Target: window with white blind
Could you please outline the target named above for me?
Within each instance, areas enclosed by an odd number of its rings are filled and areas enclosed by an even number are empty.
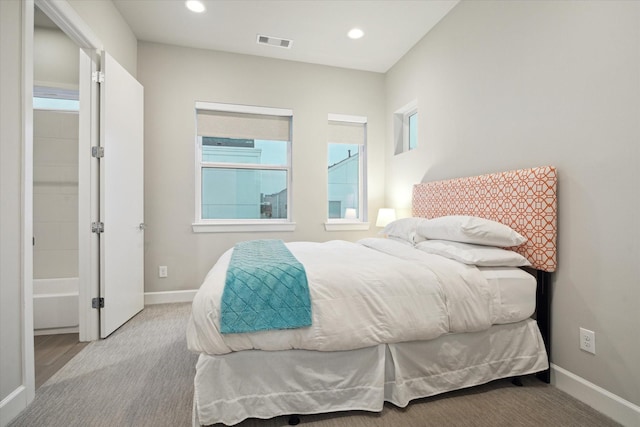
[[[233,231],[291,231],[295,227],[291,220],[291,133],[292,111],[285,109],[214,103],[196,102],[197,137],[196,146],[196,219],[193,230],[198,232]]]
[[[325,225],[327,230],[368,229],[366,205],[366,117],[328,114],[328,160],[327,215],[328,219]]]

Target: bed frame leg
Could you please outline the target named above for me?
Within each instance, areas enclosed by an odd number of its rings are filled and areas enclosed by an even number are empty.
[[[538,282],[536,300],[536,319],[541,332],[546,349],[549,362],[551,362],[551,277],[551,273],[540,270],[537,270],[536,278]],[[548,384],[550,383],[550,369],[537,373],[535,377]]]
[[[290,415],[289,417],[288,424],[291,425],[298,425],[300,422],[300,417],[297,415]]]

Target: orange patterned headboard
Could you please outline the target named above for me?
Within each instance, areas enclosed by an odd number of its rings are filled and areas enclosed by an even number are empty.
[[[552,272],[557,268],[556,253],[557,223],[557,199],[556,195],[557,181],[556,168],[548,166],[440,181],[422,183],[414,185],[412,205],[412,213],[414,217],[433,218],[448,215],[470,215],[494,220],[509,226],[528,239],[525,243],[513,249],[527,258],[535,269]]]

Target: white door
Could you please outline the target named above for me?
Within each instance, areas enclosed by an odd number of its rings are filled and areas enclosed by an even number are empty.
[[[105,152],[100,160],[100,220],[104,225],[104,230],[100,235],[100,294],[105,304],[100,311],[100,337],[105,338],[144,308],[144,277],[143,158],[143,87],[118,63],[104,51],[101,64],[105,79],[100,86],[100,143]]]

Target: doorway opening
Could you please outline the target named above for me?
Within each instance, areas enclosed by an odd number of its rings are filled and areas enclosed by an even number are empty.
[[[34,78],[33,99],[33,300],[35,383],[37,388],[85,346],[79,342],[79,249],[78,226],[79,197],[78,188],[79,114],[79,47],[43,12],[35,6],[34,11],[33,67]]]
[[[45,223],[65,211],[75,211],[75,218],[60,220],[65,225],[57,228],[49,224],[40,225],[34,235],[34,254],[45,261],[29,269],[29,281],[38,287],[38,271],[35,284],[31,274],[52,261],[43,254],[37,254],[38,249],[58,250],[57,272],[47,271],[44,286],[51,292],[54,283],[59,285],[65,297],[74,297],[77,302],[76,309],[62,312],[78,318],[70,323],[42,328],[48,332],[78,332],[78,340],[84,342],[105,338],[144,307],[143,132],[143,87],[116,60],[103,50],[103,45],[67,3],[36,0],[33,12],[33,44],[28,39],[26,81],[33,81],[33,91],[36,104],[25,106],[27,143],[32,147],[42,142],[37,140],[31,146],[31,135],[39,134],[37,121],[49,122],[55,130],[62,132],[63,144],[43,144],[44,150],[26,159],[30,178],[57,189],[64,201],[56,213],[51,197],[34,203],[46,207],[36,220]],[[35,155],[49,162],[58,157],[64,158],[61,164],[46,164],[42,171],[49,178],[40,180],[41,171],[31,169]],[[34,317],[34,295],[31,286],[25,286],[27,317]],[[24,332],[26,341],[31,343],[36,335],[30,321]],[[29,178],[25,192],[30,204],[35,186]],[[33,352],[25,351],[25,364],[34,367]],[[75,133],[75,159],[71,153],[74,143],[67,141]],[[32,227],[34,211],[26,219]],[[51,103],[65,105],[60,108],[52,108]],[[54,242],[64,247],[53,249]],[[28,10],[25,22],[30,22]],[[59,297],[54,306],[61,304]],[[26,394],[33,396],[31,389]]]

